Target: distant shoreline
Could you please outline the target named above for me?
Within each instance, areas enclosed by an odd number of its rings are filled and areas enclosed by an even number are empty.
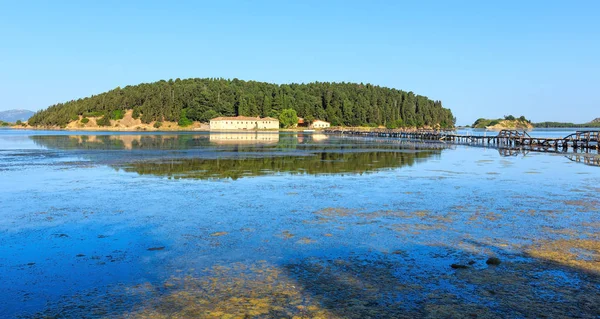
[[[524,130],[528,131],[535,130],[544,130],[548,129],[561,130],[600,130],[600,127],[596,127],[592,126],[588,127],[582,127],[578,126],[572,127],[537,127],[533,126],[535,127],[524,129],[526,128],[516,130]],[[477,130],[498,131],[502,129],[490,128],[477,128],[469,126],[457,126],[456,129],[470,129]]]

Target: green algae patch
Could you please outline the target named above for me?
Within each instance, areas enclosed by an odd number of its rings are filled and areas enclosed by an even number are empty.
[[[408,224],[393,224],[387,227],[397,232],[415,235],[418,235],[424,232],[433,231],[447,230],[449,228],[445,225],[440,223],[431,224],[421,223],[412,223]]]
[[[228,232],[222,231],[218,232],[215,232],[210,234],[211,237],[218,237],[223,236],[228,234]]]
[[[290,239],[295,237],[295,235],[289,231],[288,230],[284,230],[286,231],[280,232],[282,233],[277,236],[280,237],[284,239]]]
[[[581,200],[568,200],[563,202],[565,205],[572,206],[576,207],[578,212],[595,211],[599,211],[600,209],[600,201],[596,200],[593,200],[583,199]]]
[[[598,278],[564,269],[542,260],[526,262],[503,261],[502,267],[480,268],[482,255],[463,255],[465,261],[471,258],[481,260],[457,263],[440,271],[435,267],[419,266],[409,263],[415,256],[411,252],[396,250],[388,254],[333,258],[309,257],[282,264],[274,264],[264,261],[215,265],[200,271],[175,271],[169,279],[155,283],[147,283],[123,288],[122,294],[98,296],[96,292],[81,300],[69,299],[69,303],[59,311],[61,317],[75,318],[88,316],[92,310],[98,317],[123,318],[319,318],[324,319],[361,318],[505,318],[509,317],[544,318],[586,317],[600,311],[600,297],[597,293]],[[458,251],[449,249],[447,257],[439,256],[435,258],[455,258]],[[569,279],[573,276],[583,279],[575,286]],[[51,312],[33,318],[53,317]],[[127,298],[134,298],[135,303],[127,305]]]
[[[593,271],[600,275],[600,240],[592,239],[560,239],[552,241],[543,241],[529,248],[527,252],[533,257],[557,263],[563,265],[573,267],[586,271]]]
[[[346,217],[354,215],[357,213],[357,209],[351,209],[339,207],[328,207],[314,212],[315,215],[325,218],[333,218]]]
[[[315,240],[312,239],[308,237],[304,237],[297,241],[298,244],[310,244],[315,243]]]
[[[198,277],[190,276],[174,277],[167,281],[169,292],[149,302],[143,306],[125,316],[129,318],[150,318],[154,319],[171,318],[322,318],[336,318],[330,312],[322,307],[312,298],[303,292],[303,289],[280,269],[266,263],[258,263],[251,265],[236,263],[228,266],[216,266],[206,270],[204,276]],[[146,287],[146,290],[158,291],[159,287]]]

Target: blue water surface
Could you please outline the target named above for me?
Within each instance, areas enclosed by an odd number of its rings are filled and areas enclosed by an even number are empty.
[[[485,306],[500,314],[512,314],[500,301],[483,300],[474,284],[457,285],[455,279],[431,280],[454,271],[450,264],[473,262],[474,269],[488,269],[485,259],[498,255],[505,263],[536,262],[526,251],[541,240],[588,237],[598,233],[599,168],[575,162],[561,154],[525,153],[503,156],[499,150],[382,139],[349,138],[305,133],[247,133],[223,135],[204,133],[131,133],[0,130],[0,318],[35,317],[42,313],[76,318],[80,313],[63,307],[64,301],[77,296],[88,296],[87,304],[143,283],[160,284],[181,270],[199,276],[202,269],[234,263],[254,264],[260,260],[281,268],[311,260],[390,260],[396,281],[421,285],[419,293],[391,298],[405,301],[407,308],[417,308],[433,292],[459,294],[462,301]],[[560,282],[594,284],[598,274],[591,277],[567,268],[547,268],[544,273]],[[145,301],[138,296],[127,299],[118,311],[126,312]],[[124,314],[108,311],[96,317],[120,317]],[[582,312],[591,318],[596,307]],[[543,288],[546,293],[555,297],[555,290]],[[573,230],[571,235],[551,230]]]

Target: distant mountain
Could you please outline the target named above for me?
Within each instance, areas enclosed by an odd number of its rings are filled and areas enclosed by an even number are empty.
[[[597,118],[591,121],[590,123],[600,123],[600,117],[598,118]]]
[[[35,112],[27,110],[17,109],[13,109],[15,110],[0,111],[0,120],[2,121],[9,122],[13,123],[19,120],[23,121],[27,121],[29,118],[35,114]]]

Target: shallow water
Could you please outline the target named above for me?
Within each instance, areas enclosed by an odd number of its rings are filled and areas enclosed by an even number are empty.
[[[575,133],[578,131],[597,131],[599,128],[587,128],[538,128],[527,130],[520,129],[517,131],[524,131],[532,137],[557,138],[562,138]],[[462,128],[457,130],[457,134],[466,135],[479,135],[494,136],[498,134],[498,130],[479,129],[467,128]]]
[[[220,134],[196,133],[166,134],[45,132],[0,130],[0,317],[52,318],[178,317],[241,318],[319,317],[323,318],[506,317],[597,317],[600,313],[600,168],[576,163],[562,155],[533,153],[504,156],[497,150],[384,139],[347,138],[317,134],[265,133]],[[500,257],[500,265],[486,265],[487,258]]]

